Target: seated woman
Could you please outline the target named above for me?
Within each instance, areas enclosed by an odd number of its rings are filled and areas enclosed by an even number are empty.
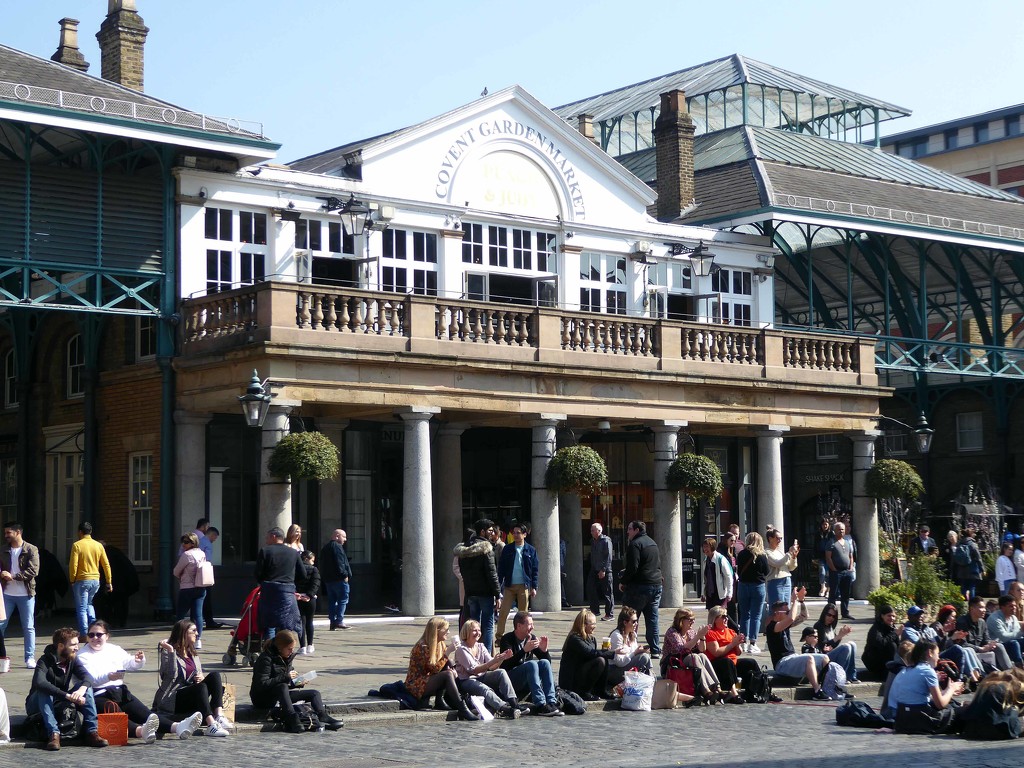
[[[705,651],[720,682],[724,702],[735,704],[745,703],[738,690],[738,682],[741,674],[746,674],[759,670],[758,664],[751,658],[740,659],[741,646],[746,640],[744,635],[735,633],[728,625],[727,610],[720,606],[713,606],[709,612],[709,630],[704,634]]]
[[[460,631],[462,645],[455,650],[455,666],[458,679],[458,687],[463,694],[483,697],[488,708],[502,717],[509,719],[517,719],[526,708],[519,706],[514,689],[506,671],[500,668],[501,663],[513,655],[510,649],[493,657],[480,641],[481,629],[479,622],[467,619]]]
[[[672,624],[666,633],[663,645],[663,657],[661,663],[661,676],[665,677],[670,664],[675,662],[686,668],[693,670],[695,681],[707,695],[709,703],[715,704],[721,702],[721,686],[711,662],[706,654],[705,638],[710,628],[707,624],[698,629],[694,628],[695,615],[692,611],[682,607],[676,611]]]
[[[838,607],[834,604],[827,604],[822,610],[818,620],[814,625],[818,638],[817,652],[827,655],[830,661],[838,664],[844,669],[848,683],[859,683],[856,666],[856,659],[857,647],[855,642],[845,640],[846,636],[852,631],[852,627],[848,625],[838,626]]]
[[[976,740],[997,740],[1018,738],[1021,733],[1021,717],[1024,713],[1024,670],[1014,669],[992,673],[983,680],[969,705],[958,713],[957,720],[962,738]]]
[[[460,644],[456,641],[448,642],[449,623],[441,617],[436,616],[429,619],[420,639],[411,651],[405,686],[411,695],[420,700],[436,693],[435,708],[442,710],[458,709],[459,720],[475,721],[481,718],[469,710],[458,689],[455,670],[448,658]]]
[[[935,634],[934,640],[940,648],[940,658],[952,660],[958,666],[961,679],[968,683],[972,690],[982,678],[984,674],[983,664],[974,649],[959,644],[966,638],[966,632],[956,629],[957,611],[955,606],[946,604],[938,611],[935,622],[930,625]]]
[[[159,642],[159,683],[152,709],[164,718],[170,718],[190,712],[194,713],[188,720],[178,723],[177,736],[186,738],[184,722],[194,730],[205,721],[207,736],[226,737],[234,725],[222,714],[223,683],[219,672],[203,673],[202,665],[195,648],[197,629],[192,621],[184,619],[177,622],[172,628],[169,640]]]
[[[613,655],[608,671],[608,683],[614,685],[622,681],[626,670],[634,668],[646,673],[650,672],[651,662],[650,649],[648,645],[640,645],[637,634],[638,614],[634,609],[628,606],[622,606],[618,617],[617,628],[612,633],[610,638]]]
[[[890,605],[882,605],[878,608],[875,621],[868,632],[864,650],[861,657],[866,671],[872,679],[884,680],[888,672],[885,664],[897,658],[897,650],[902,625],[897,626],[895,609]]]
[[[87,629],[88,644],[80,649],[77,656],[89,675],[89,683],[93,690],[97,711],[102,713],[108,703],[112,703],[118,711],[123,711],[128,715],[129,733],[149,744],[155,741],[158,732],[168,733],[178,725],[167,717],[163,721],[131,693],[123,681],[126,671],[141,670],[145,664],[145,655],[142,650],[131,655],[119,646],[107,642],[109,635],[109,626],[104,620],[95,620]]]
[[[955,695],[963,692],[963,683],[951,681],[944,690],[940,687],[935,668],[939,659],[939,650],[937,644],[928,640],[921,640],[916,643],[910,654],[910,665],[896,676],[888,692],[887,709],[881,713],[886,717],[895,719],[895,732],[900,733],[934,733],[948,730],[952,717],[940,715],[940,711],[947,708]]]
[[[583,609],[577,615],[563,646],[558,678],[558,687],[578,693],[585,701],[593,701],[610,698],[607,692],[608,682],[608,666],[614,657],[614,651],[598,649],[594,633],[597,623],[596,616],[588,609]]]
[[[253,666],[253,674],[250,689],[250,697],[254,706],[269,709],[276,705],[280,706],[286,731],[290,733],[298,733],[303,731],[294,705],[300,702],[309,702],[321,723],[329,730],[336,731],[343,727],[343,722],[329,715],[322,701],[320,692],[313,689],[299,690],[305,683],[296,683],[297,673],[292,667],[292,662],[298,646],[298,637],[292,630],[281,630],[266,644]]]

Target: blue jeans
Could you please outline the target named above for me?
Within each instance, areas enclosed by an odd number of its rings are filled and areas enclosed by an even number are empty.
[[[755,643],[758,636],[762,613],[762,607],[765,601],[766,587],[764,583],[752,583],[738,582],[738,604],[740,633],[745,635],[748,643]]]
[[[558,705],[553,676],[550,663],[547,659],[525,661],[508,673],[512,686],[521,698],[528,687],[534,705],[553,704]]]
[[[332,626],[337,626],[343,624],[348,602],[350,594],[350,584],[346,581],[332,581],[326,583],[326,590],[328,602],[328,610],[329,620]]]
[[[846,570],[842,571],[830,571],[829,595],[828,600],[830,604],[839,604],[841,616],[846,619],[849,615],[849,603],[852,586],[854,579],[854,574],[852,570]]]
[[[466,619],[474,619],[481,625],[481,643],[490,653],[494,647],[494,629],[495,621],[494,602],[494,596],[467,596],[465,604],[466,612]]]
[[[11,596],[4,593],[4,605],[7,618],[0,623],[0,635],[5,635],[10,620],[13,614],[14,608],[18,611],[23,628],[24,642],[24,657],[26,661],[34,658],[35,648],[35,635],[34,618],[35,596]]]
[[[30,715],[41,712],[47,734],[51,736],[59,731],[54,711],[54,697],[36,690],[27,697],[26,704],[26,714]],[[90,687],[85,693],[85,703],[77,707],[83,714],[83,733],[96,733],[98,729],[97,712],[93,692]]]
[[[73,582],[71,586],[74,598],[80,634],[86,634],[89,626],[96,618],[93,602],[94,597],[98,593],[100,585],[99,580],[82,580]]]
[[[197,628],[197,636],[201,638],[203,629],[202,608],[206,593],[205,587],[179,589],[177,619],[181,620],[188,615]]]
[[[658,612],[663,589],[661,585],[638,585],[627,587],[623,597],[623,605],[631,607],[644,617],[646,639],[652,654],[660,654],[661,650],[660,646],[659,619]]]
[[[1024,661],[1024,655],[1021,648],[1022,640],[1010,640],[1010,641],[1001,642],[1011,661],[1018,664]]]
[[[831,662],[839,664],[845,671],[848,682],[856,682],[858,677],[856,670],[857,647],[855,643],[851,642],[844,642],[837,646],[826,654]]]
[[[792,583],[791,576],[787,576],[780,578],[766,581],[766,601],[769,611],[773,603],[778,602],[784,602],[789,604],[792,590]]]

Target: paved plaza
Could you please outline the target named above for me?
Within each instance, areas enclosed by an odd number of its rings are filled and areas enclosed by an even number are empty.
[[[149,747],[134,740],[127,746],[94,754],[85,747],[69,746],[54,754],[18,743],[0,749],[0,766],[87,764],[99,759],[115,765],[178,766],[184,758],[213,766],[266,765],[269,749],[275,763],[344,768],[371,766],[469,765],[642,766],[761,765],[800,768],[820,765],[824,755],[841,755],[844,768],[883,766],[911,750],[928,755],[917,761],[926,765],[1019,766],[1022,752],[1020,743],[973,743],[950,737],[906,737],[835,726],[835,704],[786,700],[783,704],[709,707],[645,713],[592,709],[584,717],[524,718],[515,722],[463,723],[445,720],[442,712],[397,712],[394,703],[366,697],[367,690],[404,677],[409,650],[419,636],[425,621],[394,617],[354,617],[346,619],[354,628],[347,631],[318,631],[314,657],[295,657],[298,671],[317,670],[316,685],[334,710],[343,712],[347,727],[339,733],[308,734],[259,733],[261,726],[240,724],[238,734],[225,740],[196,736],[188,742],[164,739]],[[110,640],[128,649],[146,649],[149,669],[127,676],[129,687],[144,701],[151,700],[156,688],[155,647],[167,629],[155,626],[117,631]],[[222,670],[238,686],[240,703],[248,702],[249,669],[223,666],[220,659],[231,638],[226,630],[205,633],[202,655],[206,668]],[[15,716],[22,715],[31,672],[19,664],[0,678]],[[574,610],[537,616],[537,633],[551,636],[553,649],[559,649],[575,614]],[[869,624],[869,605],[855,605],[852,639],[862,644]],[[877,685],[861,685],[857,695],[878,708]],[[14,631],[8,641],[11,658],[20,659],[21,639]],[[58,624],[45,620],[40,628],[40,642]],[[667,627],[673,611],[661,613],[662,631]],[[812,604],[810,612],[814,617],[821,608]],[[599,632],[612,630],[608,624],[600,624]]]

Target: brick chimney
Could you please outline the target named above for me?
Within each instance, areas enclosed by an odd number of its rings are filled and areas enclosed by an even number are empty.
[[[592,114],[582,113],[577,118],[578,131],[586,138],[596,145],[601,146],[595,136],[593,118]]]
[[[143,91],[144,43],[149,30],[137,12],[135,0],[108,0],[108,13],[97,34],[101,52],[101,74],[103,78],[138,91]]]
[[[51,60],[77,69],[83,72],[87,71],[89,66],[78,46],[78,30],[79,20],[66,17],[59,21],[61,28],[59,48],[51,57]]]
[[[694,124],[686,109],[685,93],[680,89],[661,94],[660,112],[655,124],[654,133],[656,149],[657,185],[657,218],[661,221],[673,221],[679,218],[681,211],[693,202],[695,193],[694,178]]]

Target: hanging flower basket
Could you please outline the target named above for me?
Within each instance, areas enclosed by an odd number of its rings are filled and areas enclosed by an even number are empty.
[[[666,474],[666,482],[669,490],[676,492],[681,491],[694,498],[712,503],[722,495],[723,483],[720,470],[716,463],[708,457],[693,453],[686,453],[679,456],[670,464]]]
[[[877,499],[899,498],[908,501],[916,499],[924,493],[924,486],[921,478],[912,465],[900,460],[884,459],[876,462],[868,472],[866,478],[866,490],[869,495]]]
[[[607,486],[608,478],[605,462],[597,452],[588,446],[577,445],[564,447],[556,450],[548,465],[545,476],[545,486],[554,493],[574,493],[580,495],[591,495],[599,492]]]
[[[294,480],[308,479],[323,480],[337,478],[340,467],[339,452],[335,445],[321,432],[302,432],[286,435],[274,448],[268,463],[270,473],[279,477],[289,476]]]

